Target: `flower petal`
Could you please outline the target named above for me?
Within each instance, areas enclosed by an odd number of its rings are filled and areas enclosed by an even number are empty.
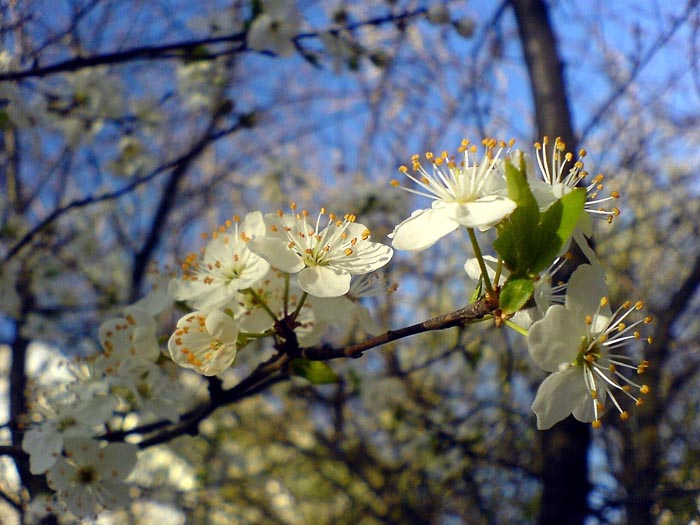
[[[226,343],[235,342],[238,335],[238,327],[233,318],[221,311],[215,311],[207,315],[205,324],[208,332],[217,340]]]
[[[370,273],[386,265],[391,259],[393,255],[393,249],[380,243],[362,242],[356,245],[356,251],[350,256],[334,260],[333,266],[339,269],[344,270],[354,275],[360,275]]]
[[[532,406],[533,410],[537,416],[537,427],[541,430],[550,428],[556,423],[567,417],[585,398],[587,394],[586,386],[582,376],[582,371],[580,367],[571,366],[562,371],[551,374],[541,383]]]
[[[528,347],[530,354],[537,364],[546,371],[555,372],[559,370],[560,365],[573,362],[576,358],[580,349],[581,337],[586,335],[586,329],[584,319],[579,317],[561,305],[553,305],[548,310],[544,318],[534,323],[530,328],[528,334]]]
[[[347,271],[325,266],[314,266],[302,270],[298,275],[299,286],[306,292],[317,297],[337,297],[346,294],[350,288],[351,274]]]
[[[392,246],[398,250],[419,251],[428,248],[444,236],[458,228],[459,224],[447,214],[444,206],[434,208],[414,211],[412,215],[397,226],[389,237],[393,239]]]
[[[296,253],[288,248],[288,242],[279,238],[263,237],[259,237],[250,241],[248,244],[249,249],[254,253],[262,257],[270,263],[274,267],[288,273],[298,273],[304,266],[304,262]]]
[[[598,333],[604,329],[612,316],[612,312],[609,304],[601,307],[600,302],[602,298],[609,296],[604,274],[601,267],[585,264],[579,266],[573,273],[568,284],[565,302],[566,307],[582,319],[587,315],[593,316],[598,312],[595,321],[595,326],[591,326],[592,333]]]
[[[474,201],[464,203],[454,207],[452,218],[461,225],[471,228],[487,229],[495,225],[512,212],[516,207],[516,203],[510,199],[506,197],[495,195],[487,195]]]

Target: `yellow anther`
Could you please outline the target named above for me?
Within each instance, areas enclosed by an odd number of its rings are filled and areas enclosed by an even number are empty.
[[[602,424],[600,420],[594,420],[592,423],[592,427],[595,429],[599,429],[600,428]]]
[[[647,386],[649,385],[642,385],[641,389],[640,387],[640,392],[643,394],[649,394],[650,390],[651,389]]]
[[[622,411],[620,414],[620,419],[623,421],[627,421],[629,417],[629,415],[627,411]]]

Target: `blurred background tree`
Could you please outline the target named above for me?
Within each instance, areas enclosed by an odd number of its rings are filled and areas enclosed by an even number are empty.
[[[620,219],[597,227],[598,246],[616,302],[643,298],[655,317],[653,346],[648,347],[650,397],[624,424],[609,419],[596,432],[570,419],[544,434],[536,430],[530,405],[542,375],[530,362],[522,337],[474,327],[427,334],[370,352],[360,360],[333,363],[342,378],[338,384],[312,387],[300,380],[281,383],[252,398],[219,410],[200,425],[198,436],[184,436],[145,451],[137,474],[133,506],[112,518],[119,523],[176,523],[327,524],[688,523],[698,519],[700,428],[698,285],[700,274],[698,151],[700,15],[696,2],[459,1],[299,2],[286,18],[267,22],[269,48],[253,49],[250,34],[270,7],[294,3],[73,0],[0,2],[0,181],[1,302],[0,335],[5,393],[1,490],[4,523],[33,523],[30,507],[46,489],[44,478],[29,474],[26,456],[18,450],[33,389],[50,388],[40,357],[50,351],[74,357],[95,351],[99,323],[173,274],[186,255],[202,246],[201,236],[235,214],[286,207],[292,199],[304,207],[355,213],[381,240],[412,208],[412,200],[388,184],[414,152],[454,150],[462,138],[515,137],[522,148],[546,134],[562,136],[572,149],[586,147],[588,171],[606,173],[606,187],[622,192]],[[474,286],[465,279],[462,248],[442,243],[424,254],[397,254],[389,272],[400,291],[371,305],[382,328],[398,327],[466,305]],[[249,348],[223,380],[231,385],[263,358],[266,348]],[[336,346],[363,338],[360,327],[327,334]],[[183,396],[190,396],[192,379],[183,374]]]

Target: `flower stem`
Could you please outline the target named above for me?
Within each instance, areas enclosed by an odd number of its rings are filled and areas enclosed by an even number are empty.
[[[512,321],[508,319],[505,319],[504,322],[507,326],[524,336],[527,337],[528,333],[528,330],[520,326],[519,326]]]
[[[288,314],[289,288],[289,275],[290,274],[286,273],[284,274],[285,280],[284,286],[283,301],[283,310],[284,316],[285,318]]]
[[[503,267],[503,260],[500,256],[498,259],[497,266],[495,273],[494,283],[499,283]]]
[[[483,277],[487,295],[492,299],[496,298],[493,287],[489,277],[485,263],[473,228],[467,228],[472,247],[479,265]]]
[[[292,316],[294,320],[296,319],[308,296],[308,292],[304,292],[301,297]]]
[[[253,297],[257,304],[259,304],[268,314],[276,323],[278,320],[276,314],[272,311],[263,299],[257,294],[253,288],[248,288],[246,291]]]

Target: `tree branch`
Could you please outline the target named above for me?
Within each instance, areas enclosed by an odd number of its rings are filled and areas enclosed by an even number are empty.
[[[497,306],[484,298],[460,309],[404,328],[389,331],[356,344],[340,348],[335,348],[325,345],[319,347],[288,349],[276,354],[266,362],[260,364],[250,375],[228,390],[221,389],[220,381],[214,378],[210,379],[210,401],[202,404],[181,417],[179,422],[169,427],[172,423],[166,420],[159,421],[124,431],[109,432],[101,437],[109,441],[122,441],[127,435],[146,434],[164,428],[161,432],[145,439],[138,444],[142,449],[166,442],[185,434],[196,434],[199,423],[220,407],[231,404],[264,391],[270,387],[291,377],[289,366],[292,358],[300,356],[307,359],[321,361],[347,357],[358,358],[366,351],[383,345],[387,343],[429,331],[441,330],[459,326],[463,326],[494,312]]]
[[[131,182],[118,190],[110,191],[97,195],[74,200],[67,204],[56,208],[21,238],[8,252],[0,262],[0,266],[10,261],[19,251],[30,243],[40,233],[65,214],[74,210],[117,199],[132,192],[139,187],[171,169],[175,168],[194,156],[198,155],[201,149],[221,138],[239,129],[241,123],[237,122],[231,126],[210,135],[206,135],[187,152],[173,160],[163,164],[146,175],[135,179]]]
[[[218,52],[206,53],[202,56],[196,55],[196,60],[205,60],[250,51],[245,42],[246,32],[242,31],[223,36],[176,42],[168,44],[140,46],[114,52],[82,57],[76,57],[57,62],[51,65],[34,67],[27,70],[0,72],[0,81],[16,81],[29,78],[39,78],[59,73],[72,72],[91,67],[124,63],[140,60],[155,60],[184,59],[194,57],[196,52],[205,46],[221,44],[236,44]],[[365,26],[375,26],[407,20],[425,14],[428,9],[421,8],[410,11],[372,18],[362,21],[331,29],[335,31],[345,30],[352,31]],[[327,31],[310,32],[300,33],[293,39],[297,44],[304,39],[314,38]]]

